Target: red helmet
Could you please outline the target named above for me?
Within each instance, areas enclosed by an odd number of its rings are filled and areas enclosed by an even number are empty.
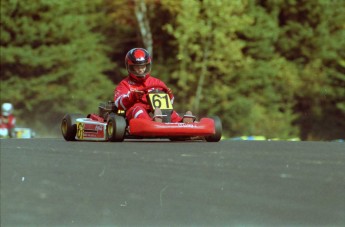
[[[140,78],[144,78],[146,75],[150,73],[151,69],[151,57],[149,53],[145,49],[141,48],[135,48],[133,49],[132,49],[126,54],[125,61],[126,68],[130,75],[134,75],[136,77]],[[140,72],[135,68],[137,66],[144,66]]]

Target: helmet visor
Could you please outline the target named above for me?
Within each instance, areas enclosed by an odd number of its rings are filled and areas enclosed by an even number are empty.
[[[141,65],[136,64],[132,64],[128,66],[128,71],[132,74],[138,77],[143,77],[147,75],[151,70],[151,63],[146,63],[148,64],[139,64]]]

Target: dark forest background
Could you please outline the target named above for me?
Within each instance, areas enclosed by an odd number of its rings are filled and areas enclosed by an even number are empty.
[[[345,1],[339,0],[132,0],[1,0],[1,22],[0,26],[1,56],[1,102],[13,102],[18,125],[33,128],[38,134],[59,135],[59,124],[64,113],[86,113],[97,112],[98,103],[113,99],[113,91],[117,83],[127,75],[124,64],[124,57],[128,50],[135,47],[143,47],[149,50],[153,57],[152,75],[162,79],[175,92],[175,108],[180,112],[191,108],[197,116],[216,115],[221,116],[225,137],[235,137],[245,135],[261,135],[267,138],[279,138],[284,139],[298,137],[304,140],[331,140],[345,137]]]

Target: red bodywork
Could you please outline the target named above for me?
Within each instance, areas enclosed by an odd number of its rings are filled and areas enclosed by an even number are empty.
[[[101,117],[95,114],[90,114],[88,117],[92,120],[93,120],[103,123],[104,121],[105,120]]]
[[[215,129],[214,120],[209,118],[202,118],[199,122],[195,122],[190,124],[180,123],[160,123],[147,120],[143,119],[132,119],[129,124],[129,131],[131,135],[141,136],[148,137],[157,137],[194,136],[207,136],[215,134]]]
[[[106,123],[105,123],[103,118],[95,114],[91,114],[86,118],[77,119],[77,121],[80,125],[81,126],[77,126],[77,136],[79,140],[105,140],[106,138]]]
[[[105,126],[97,124],[85,124],[83,133],[84,131],[83,137],[86,138],[103,138],[105,137],[104,128]]]

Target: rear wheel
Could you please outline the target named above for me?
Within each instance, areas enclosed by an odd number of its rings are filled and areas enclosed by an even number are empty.
[[[126,120],[121,116],[113,114],[112,113],[109,117],[107,124],[107,132],[109,141],[114,142],[122,142],[124,139],[126,128]]]
[[[76,121],[78,118],[82,118],[85,116],[81,114],[66,114],[63,118],[61,124],[61,131],[63,136],[66,141],[73,141],[77,140],[75,138],[77,130]]]
[[[206,136],[205,139],[208,142],[216,142],[220,141],[222,134],[222,126],[221,119],[217,116],[213,116],[215,117],[209,117],[214,120],[215,126],[215,134],[210,136]]]

